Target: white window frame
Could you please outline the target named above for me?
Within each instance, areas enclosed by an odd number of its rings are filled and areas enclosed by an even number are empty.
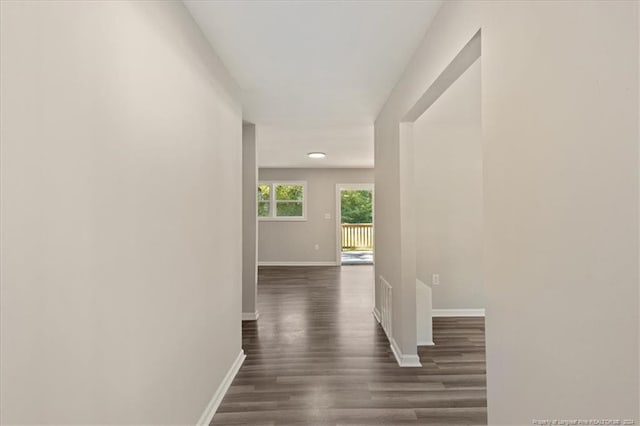
[[[266,185],[270,186],[269,209],[269,216],[257,216],[260,221],[307,221],[307,181],[285,181],[280,180],[276,181],[259,181],[257,186]],[[297,185],[302,186],[302,216],[275,216],[277,202],[275,198],[276,194],[275,187],[279,185]],[[257,187],[256,188],[256,199],[258,198]],[[256,209],[256,215],[258,215],[257,208]],[[261,200],[257,200],[258,204]],[[282,200],[278,202],[283,202]]]

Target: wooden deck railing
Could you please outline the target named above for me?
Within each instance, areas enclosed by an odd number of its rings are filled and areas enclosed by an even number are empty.
[[[373,246],[373,224],[342,224],[342,228],[341,232],[342,236],[342,249],[364,249],[371,250]]]

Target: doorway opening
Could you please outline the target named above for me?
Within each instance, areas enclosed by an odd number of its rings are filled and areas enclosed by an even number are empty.
[[[432,321],[432,317],[484,316],[482,289],[482,238],[483,172],[481,60],[481,31],[479,30],[401,119],[399,128],[400,176],[401,269],[403,273],[401,294],[410,295],[397,304],[405,323],[416,322],[416,347],[423,346],[418,355],[429,357],[433,355],[431,346],[439,344],[436,333],[447,320]],[[399,358],[399,365],[407,358],[407,367],[419,364],[420,356],[409,354]],[[474,325],[484,324],[484,318],[476,319]]]
[[[373,184],[337,184],[336,199],[337,210],[336,214],[337,234],[337,262],[342,265],[372,265],[374,261],[374,251],[373,246],[374,232],[373,202],[374,198]]]

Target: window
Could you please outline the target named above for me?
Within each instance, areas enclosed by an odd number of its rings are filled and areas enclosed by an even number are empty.
[[[306,220],[305,204],[306,188],[306,182],[297,181],[295,182],[259,182],[257,189],[257,213],[259,218],[265,220]]]
[[[259,184],[257,193],[258,199],[258,217],[266,217],[270,216],[270,207],[271,203],[270,201],[271,185]]]

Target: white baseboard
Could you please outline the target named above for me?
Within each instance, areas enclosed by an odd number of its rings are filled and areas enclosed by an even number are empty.
[[[432,341],[418,341],[417,346],[435,346],[435,343]]]
[[[260,315],[258,311],[254,311],[256,312],[243,312],[242,315],[242,321],[254,321],[258,320],[259,316]]]
[[[381,323],[381,314],[377,307],[374,307],[372,311],[372,313],[374,317],[377,321],[379,323]]]
[[[390,343],[392,351],[395,357],[397,362],[400,367],[423,367],[417,354],[415,355],[410,355],[402,354],[401,350],[396,342],[394,338],[389,338]]]
[[[260,261],[257,266],[340,266],[340,263],[333,261]]]
[[[225,376],[197,423],[197,426],[208,426],[211,422],[218,408],[230,386],[233,380],[243,363],[246,357],[243,350],[241,349],[237,357]]]
[[[478,309],[432,309],[432,316],[435,317],[485,317],[485,309],[482,308]]]

